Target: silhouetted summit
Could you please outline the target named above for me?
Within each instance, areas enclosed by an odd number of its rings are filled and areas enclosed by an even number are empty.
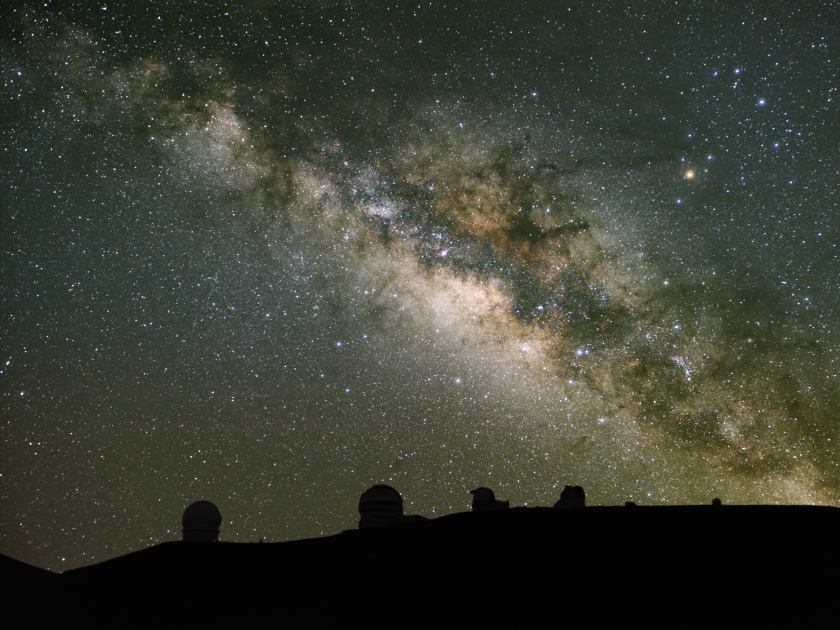
[[[677,606],[683,611],[694,610],[699,603],[737,592],[748,600],[745,588],[769,592],[783,584],[785,590],[837,583],[832,571],[840,562],[840,509],[803,506],[722,506],[721,501],[694,506],[650,507],[596,506],[583,509],[555,509],[585,506],[584,489],[567,485],[555,507],[510,507],[508,501],[499,501],[488,487],[473,490],[473,511],[450,514],[433,519],[404,515],[402,496],[389,485],[375,485],[361,495],[359,528],[320,538],[261,545],[222,543],[205,545],[168,542],[57,576],[13,562],[0,563],[5,581],[14,585],[14,602],[26,602],[29,626],[33,610],[63,620],[73,617],[102,620],[91,625],[113,625],[116,618],[171,626],[174,619],[192,623],[194,615],[214,623],[222,618],[233,627],[245,626],[243,619],[255,618],[256,624],[346,622],[375,600],[377,613],[392,619],[408,610],[428,611],[440,620],[452,607],[498,595],[517,606],[504,608],[510,613],[536,607],[553,614],[559,593],[577,604],[568,614],[624,614],[642,602],[650,602],[651,615],[663,606]],[[218,540],[221,512],[211,503],[202,500],[189,506],[183,516],[184,540]],[[796,553],[779,552],[781,540],[796,541]],[[482,608],[487,622],[498,622],[496,606]]]

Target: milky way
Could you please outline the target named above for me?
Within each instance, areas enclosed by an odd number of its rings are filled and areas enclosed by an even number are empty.
[[[667,504],[725,502],[840,505],[840,442],[837,310],[840,306],[837,3],[706,5],[521,3],[427,4],[256,1],[249,3],[16,3],[2,9],[2,389],[2,553],[59,571],[180,537],[180,514],[192,500],[211,499],[223,512],[222,540],[293,540],[356,527],[358,495],[373,483],[390,483],[402,493],[408,512],[432,517],[468,508],[469,490],[485,484],[516,505],[552,505],[565,483],[585,486],[589,504]]]

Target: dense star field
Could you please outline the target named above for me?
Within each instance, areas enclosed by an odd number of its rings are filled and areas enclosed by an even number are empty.
[[[180,514],[195,499],[215,501],[224,516],[223,541],[283,540],[330,534],[356,526],[358,496],[373,483],[390,483],[404,495],[406,511],[432,517],[468,508],[471,489],[484,484],[515,505],[552,505],[565,483],[585,486],[589,504],[754,503],[840,504],[840,258],[840,140],[837,3],[529,2],[102,2],[5,2],[0,12],[2,71],[2,324],[0,328],[2,456],[0,552],[55,571],[75,567],[180,537]]]

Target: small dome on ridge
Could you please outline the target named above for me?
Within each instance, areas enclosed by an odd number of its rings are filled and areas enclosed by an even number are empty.
[[[382,484],[373,486],[362,494],[359,503],[359,512],[361,517],[360,528],[377,527],[384,526],[403,517],[403,500],[399,493],[392,487]]]
[[[190,505],[184,512],[182,519],[184,541],[194,541],[213,542],[218,541],[222,516],[218,508],[212,503],[208,501],[199,501]]]

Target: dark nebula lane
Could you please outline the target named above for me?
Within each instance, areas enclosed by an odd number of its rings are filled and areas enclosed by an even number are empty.
[[[196,499],[211,499],[224,513],[224,540],[285,540],[333,533],[355,526],[358,495],[375,482],[398,487],[410,512],[432,517],[467,508],[470,490],[483,484],[516,505],[552,505],[565,484],[583,485],[592,504],[677,504],[710,502],[840,505],[840,440],[837,312],[840,307],[837,2],[700,5],[686,3],[503,3],[255,2],[14,2],[0,8],[2,75],[2,311],[0,383],[3,445],[0,552],[39,566],[62,571],[179,537],[179,514]]]

